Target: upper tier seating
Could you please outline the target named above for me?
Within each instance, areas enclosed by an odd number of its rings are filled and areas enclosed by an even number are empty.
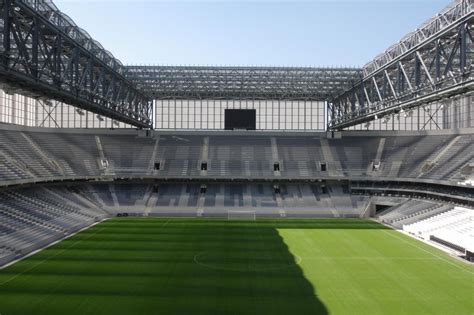
[[[34,181],[58,178],[113,176],[137,176],[146,175],[165,178],[239,178],[274,179],[282,178],[299,179],[355,177],[380,178],[425,179],[451,181],[456,182],[471,176],[463,171],[474,162],[474,134],[415,136],[411,135],[377,136],[359,136],[355,133],[348,133],[340,139],[327,139],[323,134],[303,135],[287,135],[275,134],[261,135],[251,134],[243,136],[210,134],[206,135],[180,135],[158,134],[153,137],[144,137],[132,131],[118,133],[101,131],[97,133],[76,131],[60,132],[0,130],[0,185],[23,181]],[[378,169],[373,167],[376,160],[380,163]]]
[[[63,166],[63,168],[72,170],[73,174],[77,176],[95,176],[100,173],[98,163],[99,153],[94,136],[86,134],[52,133],[43,133],[27,132],[28,136],[45,152]]]

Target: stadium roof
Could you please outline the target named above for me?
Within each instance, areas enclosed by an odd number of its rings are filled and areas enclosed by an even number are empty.
[[[155,99],[185,98],[200,99],[280,99],[303,100],[327,100],[337,95],[347,89],[362,78],[362,69],[353,68],[273,67],[207,67],[185,66],[127,66],[126,76],[148,95]]]
[[[274,99],[297,100],[326,100],[331,102],[332,128],[341,128],[375,119],[402,109],[407,104],[412,107],[453,94],[473,90],[472,57],[474,14],[474,0],[455,0],[443,11],[362,68],[223,67],[161,66],[125,66],[73,22],[69,17],[58,10],[51,1],[24,1],[4,0],[0,20],[0,83],[7,91],[24,93],[36,97],[50,97],[111,118],[140,127],[152,127],[152,99]]]

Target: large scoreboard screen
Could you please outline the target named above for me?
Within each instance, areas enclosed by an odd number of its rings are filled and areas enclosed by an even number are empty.
[[[256,109],[225,109],[225,130],[256,130]]]

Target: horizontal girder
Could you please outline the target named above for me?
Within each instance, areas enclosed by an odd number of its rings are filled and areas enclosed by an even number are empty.
[[[331,98],[361,79],[361,70],[354,68],[301,68],[279,67],[208,67],[164,66],[127,66],[126,77],[133,82],[151,97],[155,99],[171,99],[175,98],[186,99],[276,99],[299,100],[314,100],[323,101]]]
[[[0,86],[9,93],[20,93],[36,98],[52,98],[101,115],[139,127],[152,127],[151,118],[152,101],[131,82],[123,76],[123,65],[86,33],[75,25],[73,21],[61,12],[49,1],[23,0],[0,0]]]

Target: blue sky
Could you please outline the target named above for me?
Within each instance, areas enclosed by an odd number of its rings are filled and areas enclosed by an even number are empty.
[[[200,1],[178,0],[55,0],[56,5],[125,64],[194,65],[340,66],[361,66],[443,9],[450,2],[437,0],[314,0],[299,1],[243,0],[239,1],[227,0]]]

